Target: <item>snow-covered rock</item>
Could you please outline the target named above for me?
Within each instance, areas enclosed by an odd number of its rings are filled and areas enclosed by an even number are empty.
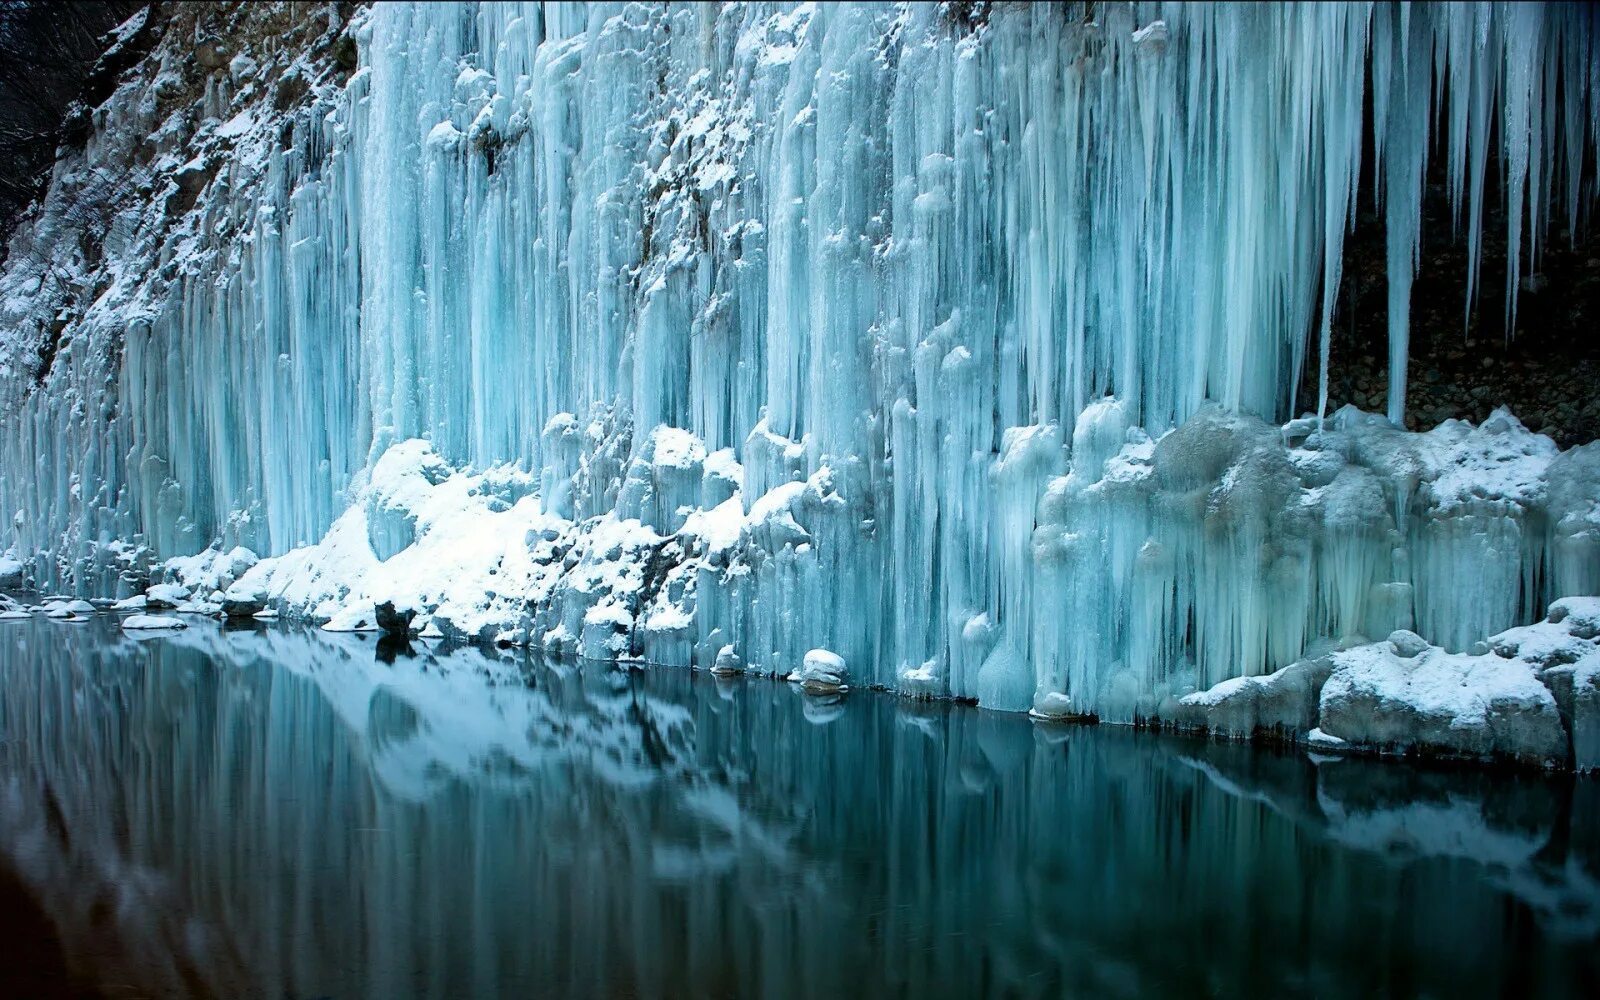
[[[124,630],[137,631],[174,630],[188,628],[187,624],[180,619],[168,616],[144,615],[140,614],[126,617],[121,621],[121,626]]]
[[[40,612],[50,618],[70,618],[82,615],[93,615],[97,610],[94,605],[87,601],[78,599],[48,601],[39,608]]]
[[[1234,678],[1220,683],[1205,691],[1192,693],[1180,698],[1172,721],[1181,728],[1198,728],[1233,739],[1248,739],[1262,735],[1291,740],[1301,738],[1317,724],[1319,698],[1332,669],[1331,657],[1325,655],[1298,661],[1268,675]]]
[[[1051,721],[1065,721],[1076,717],[1070,697],[1061,692],[1049,691],[1036,694],[1029,715],[1036,719]]]
[[[711,669],[712,673],[724,676],[730,676],[743,671],[743,662],[730,643],[719,649]]]
[[[1409,630],[1401,629],[1391,633],[1388,638],[1388,642],[1394,654],[1399,657],[1408,659],[1419,656],[1430,648],[1430,644],[1420,636]]]
[[[1485,644],[1495,657],[1508,661],[1530,665],[1555,698],[1570,739],[1571,761],[1576,770],[1588,771],[1600,769],[1600,597],[1568,597],[1552,602],[1545,621],[1499,633]]]
[[[190,601],[190,590],[179,583],[161,583],[150,586],[146,592],[146,607],[153,610],[163,610],[175,608]]]
[[[790,674],[788,680],[799,683],[807,692],[826,693],[847,690],[849,677],[846,663],[842,657],[827,649],[815,648],[805,654],[801,667]]]
[[[1498,757],[1548,766],[1563,763],[1567,757],[1567,740],[1556,701],[1529,662],[1492,655],[1453,654],[1432,646],[1413,656],[1401,656],[1388,641],[1332,653],[1333,669],[1321,691],[1318,720],[1322,732],[1356,746],[1391,751],[1479,757]]]

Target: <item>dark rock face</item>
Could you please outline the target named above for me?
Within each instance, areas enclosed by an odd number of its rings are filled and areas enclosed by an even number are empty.
[[[1444,174],[1444,156],[1433,157],[1425,199],[1419,266],[1412,293],[1405,423],[1408,429],[1425,430],[1453,417],[1480,423],[1499,405],[1508,405],[1528,429],[1551,436],[1563,449],[1600,438],[1600,342],[1592,334],[1600,325],[1600,231],[1571,231],[1557,218],[1546,236],[1535,270],[1529,273],[1527,234],[1514,322],[1507,328],[1507,223],[1503,208],[1493,196],[1484,214],[1480,269],[1468,308],[1469,253],[1467,239],[1459,233]],[[1346,244],[1339,301],[1332,329],[1328,413],[1350,403],[1372,413],[1385,410],[1389,366],[1385,232],[1381,214],[1367,204]],[[1297,397],[1296,412],[1316,411],[1319,363],[1313,337]]]
[[[416,613],[414,609],[399,610],[392,602],[385,601],[374,605],[375,622],[386,634],[405,635],[409,633],[410,627]]]

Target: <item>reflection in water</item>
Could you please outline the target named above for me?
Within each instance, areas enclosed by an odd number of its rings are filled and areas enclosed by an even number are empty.
[[[448,652],[299,630],[223,631],[210,625],[135,641],[104,620],[74,629],[37,620],[0,628],[0,850],[58,925],[68,962],[102,985],[132,983],[155,993],[280,997],[997,995],[1496,993],[1594,995],[1600,968],[1600,793],[1594,784],[1534,776],[1433,773],[1351,760],[1325,762],[1110,729],[1036,727],[1020,717],[857,694],[827,706],[771,682],[552,664],[464,649]]]

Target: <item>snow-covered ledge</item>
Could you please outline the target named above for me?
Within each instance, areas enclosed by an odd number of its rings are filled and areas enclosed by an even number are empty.
[[[1242,739],[1266,734],[1305,742],[1321,752],[1371,752],[1506,761],[1590,771],[1600,767],[1600,597],[1570,597],[1554,601],[1544,622],[1503,631],[1463,653],[1451,653],[1404,629],[1385,640],[1332,650],[1265,676],[1235,678],[1181,699],[1177,724]]]

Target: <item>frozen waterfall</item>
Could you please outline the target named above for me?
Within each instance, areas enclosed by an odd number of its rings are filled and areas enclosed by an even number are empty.
[[[185,71],[172,39],[96,113],[94,134],[18,241],[70,248],[77,225],[61,210],[90,177],[154,143],[148,194],[109,223],[100,260],[63,277],[10,260],[0,285],[0,502],[8,545],[43,578],[99,588],[148,560],[240,545],[271,556],[234,583],[339,627],[369,627],[375,600],[411,611],[424,632],[533,643],[571,653],[790,672],[814,646],[839,652],[862,684],[1123,719],[1159,714],[1185,692],[1285,666],[1321,643],[1410,627],[1451,650],[1538,616],[1552,597],[1600,591],[1600,444],[1562,452],[1508,415],[1416,433],[1400,430],[1425,164],[1443,156],[1460,233],[1476,269],[1487,197],[1504,198],[1510,229],[1509,309],[1553,217],[1579,230],[1593,206],[1600,135],[1600,14],[1581,4],[684,4],[387,3],[356,15],[359,69],[339,79],[314,57],[261,44],[211,72],[196,103],[171,107]],[[1386,213],[1391,377],[1386,415],[1327,411],[1327,365],[1344,242],[1359,198],[1377,198]],[[1322,371],[1320,400],[1295,396],[1306,368]],[[294,73],[305,97],[281,99]]]

